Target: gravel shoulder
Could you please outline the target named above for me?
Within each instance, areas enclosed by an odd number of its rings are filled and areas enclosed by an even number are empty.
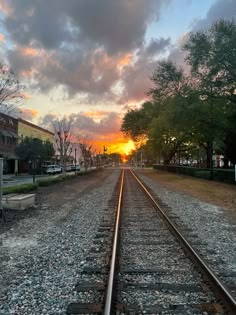
[[[175,221],[182,230],[184,235],[186,233],[187,240],[189,238],[188,231],[184,232],[186,228],[194,233],[195,237],[194,239],[195,247],[201,255],[209,264],[215,273],[230,287],[236,298],[236,218],[234,205],[235,203],[235,192],[236,187],[224,184],[209,182],[210,181],[195,180],[189,177],[174,175],[167,173],[154,170],[135,170],[136,172],[149,188],[153,191],[154,195],[158,197],[168,206],[165,210],[168,214],[175,217]],[[223,198],[227,193],[230,199],[225,202]]]
[[[226,215],[229,215],[230,218],[236,222],[236,185],[231,185],[223,183],[205,180],[195,178],[187,176],[181,175],[175,175],[175,174],[163,171],[151,169],[143,169],[138,172],[152,179],[160,184],[164,187],[172,191],[184,193],[200,200],[217,206],[223,208]]]
[[[7,211],[7,223],[0,228],[0,315],[30,315],[38,314],[47,315],[64,314],[67,304],[75,301],[76,297],[74,287],[85,263],[85,259],[91,247],[102,217],[114,190],[120,174],[120,169],[105,170],[40,189],[36,197],[36,207],[25,211]],[[204,242],[207,240],[207,250],[214,251],[216,259],[223,257],[223,263],[218,265],[221,270],[236,272],[236,208],[236,187],[167,173],[150,169],[139,169],[138,173],[155,193],[160,194],[162,199],[184,220],[185,224],[191,227]],[[231,282],[236,281],[234,277]]]
[[[7,222],[5,226],[0,228],[0,314],[28,315],[33,314],[64,314],[68,303],[73,302],[75,298],[74,286],[79,273],[82,269],[87,252],[91,249],[93,239],[99,225],[103,212],[107,205],[119,176],[120,170],[106,170],[70,180],[63,183],[56,184],[50,187],[41,188],[37,195],[35,208],[24,211],[7,211]]]

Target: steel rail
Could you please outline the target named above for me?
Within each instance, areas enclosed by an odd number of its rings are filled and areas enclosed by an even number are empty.
[[[168,217],[157,203],[144,185],[131,169],[129,170],[140,185],[143,189],[152,202],[155,207],[159,210],[166,221],[171,228],[178,237],[180,241],[184,244],[191,256],[201,269],[201,270],[208,279],[222,299],[232,315],[236,314],[236,301],[229,290],[225,287],[221,281],[210,268],[204,260],[198,254],[195,250],[186,239],[181,232],[178,231],[178,229],[174,223],[172,223]]]
[[[111,310],[113,291],[113,287],[115,268],[116,263],[116,259],[117,247],[119,230],[120,216],[122,199],[124,180],[124,168],[122,172],[122,173],[120,189],[119,196],[117,211],[117,214],[115,228],[112,253],[108,282],[108,283],[105,301],[104,315],[109,315],[111,314]]]

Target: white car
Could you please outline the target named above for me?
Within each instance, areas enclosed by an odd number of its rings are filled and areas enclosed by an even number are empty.
[[[62,171],[62,167],[57,165],[48,165],[46,168],[45,173],[48,174],[54,174],[61,173]]]
[[[77,163],[77,165],[73,164],[69,165],[66,165],[66,172],[76,171],[80,171],[80,167]]]

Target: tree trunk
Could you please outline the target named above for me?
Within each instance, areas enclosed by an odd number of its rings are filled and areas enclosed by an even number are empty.
[[[225,169],[229,168],[229,159],[226,157],[223,158],[224,164],[224,168],[227,168]]]
[[[211,158],[212,160],[211,151],[211,144],[209,140],[207,143],[206,151],[207,159],[207,168],[210,168],[211,166]]]

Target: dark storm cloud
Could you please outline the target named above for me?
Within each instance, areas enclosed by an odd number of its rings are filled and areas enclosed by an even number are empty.
[[[70,16],[73,18],[74,24],[78,25],[80,32],[82,38],[88,39],[104,46],[110,55],[122,51],[127,51],[141,45],[145,34],[148,21],[155,17],[155,11],[153,11],[155,0],[99,0],[101,1],[93,0],[83,0],[81,1],[77,1],[74,5],[69,7]],[[161,5],[164,1],[157,1]]]
[[[138,58],[135,64],[126,66],[123,70],[122,76],[121,76],[124,86],[124,92],[118,102],[122,104],[126,102],[132,101],[133,102],[137,101],[138,102],[147,98],[147,93],[150,88],[152,84],[150,78],[155,68],[156,64],[156,60],[154,57],[159,55],[165,53],[166,49],[170,46],[170,38],[161,38],[157,39],[151,39],[147,46],[142,48],[138,53]]]
[[[7,3],[11,9],[3,21],[10,37],[16,45],[16,48],[8,52],[8,58],[15,71],[20,75],[25,72],[33,76],[31,82],[44,93],[59,85],[66,87],[68,97],[72,97],[77,93],[87,93],[89,99],[114,98],[112,87],[118,82],[120,74],[119,65],[119,60],[122,56],[136,49],[142,50],[144,46],[144,38],[148,23],[154,19],[158,19],[161,7],[169,3],[169,0],[92,0],[52,0],[48,1],[36,0],[8,0]],[[147,58],[162,46],[166,44],[164,38],[159,41],[154,39],[145,53]],[[19,48],[32,47],[44,52],[36,56],[25,55]],[[2,3],[7,0],[0,0]]]
[[[98,122],[91,117],[87,116],[84,113],[72,114],[67,118],[71,121],[71,129],[74,136],[87,136],[98,139],[100,137],[108,135],[112,133],[118,133],[120,130],[121,118],[116,112],[110,112],[103,116],[106,116]],[[52,121],[58,118],[53,114],[47,114],[39,119],[39,126],[52,130]]]
[[[21,53],[23,52],[13,50],[9,50],[8,53],[8,58],[9,62],[12,66],[14,70],[14,74],[15,73],[18,75],[20,75],[21,70],[26,71],[30,71],[34,65],[36,61],[37,60],[33,57],[26,56]]]
[[[49,113],[49,114],[44,115],[44,116],[39,118],[38,125],[47,129],[52,130],[53,130],[52,123],[53,120],[56,119],[56,115],[54,114]]]
[[[71,40],[72,36],[72,31],[66,28],[68,19],[64,11],[59,10],[61,1],[50,0],[52,1],[28,0],[9,0],[9,4],[13,11],[5,20],[5,26],[14,41],[19,44],[24,45],[30,45],[33,41],[37,45],[41,46],[47,49],[58,48],[60,44],[66,41]],[[56,4],[58,1],[58,7]]]
[[[150,56],[162,53],[170,44],[171,41],[170,38],[164,39],[166,38],[153,39],[152,37],[152,39],[146,48],[145,51],[148,56]]]
[[[73,43],[79,40],[83,42],[91,41],[93,43],[103,47],[111,54],[136,48],[142,44],[148,22],[158,17],[161,6],[166,3],[166,0],[98,0],[69,0],[71,1],[57,0],[44,1],[38,0],[9,0],[9,3],[14,12],[5,18],[5,25],[9,33],[14,41],[22,45],[28,45],[34,41],[46,49],[58,48],[65,43]]]
[[[209,28],[212,24],[213,23],[220,19],[235,19],[236,17],[236,1],[234,0],[217,0],[211,7],[208,12],[206,16],[206,18],[200,20],[194,25],[193,30],[197,30],[205,28]]]
[[[94,119],[83,114],[73,114],[69,116],[69,120],[70,118],[72,123],[72,128],[79,134],[83,134],[92,136],[97,137],[97,135],[107,135],[111,133],[114,133],[119,132],[120,128],[120,117],[117,113],[113,112],[110,112],[102,119],[98,122],[97,123]]]

